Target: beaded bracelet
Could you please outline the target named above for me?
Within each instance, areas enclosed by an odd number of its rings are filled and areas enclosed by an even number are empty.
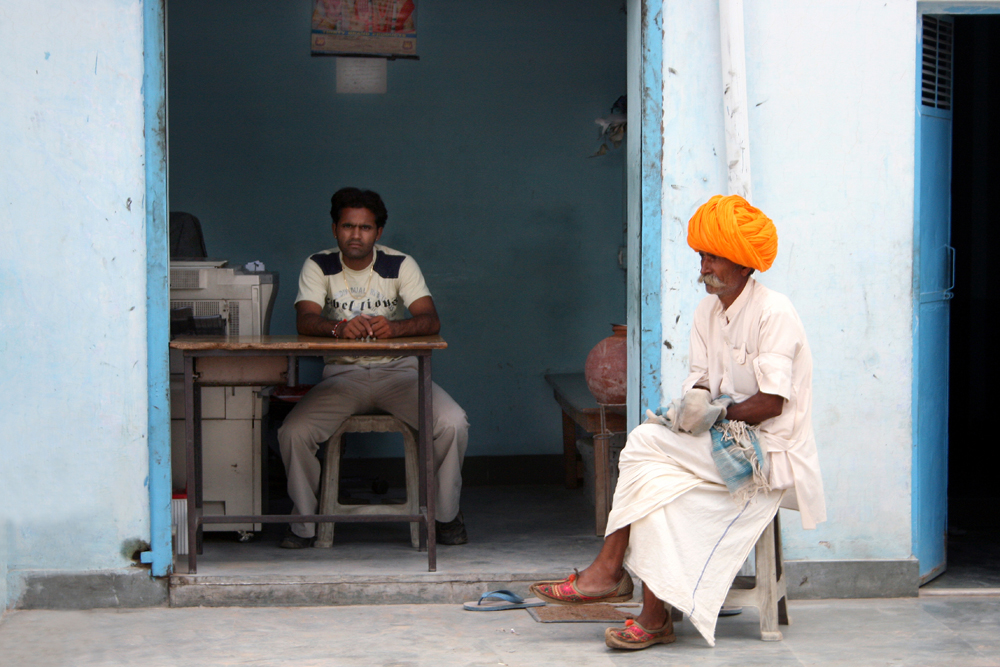
[[[343,319],[342,320],[336,323],[333,328],[332,332],[332,336],[335,338],[339,338],[338,332],[338,328],[344,323],[348,320],[344,319]]]

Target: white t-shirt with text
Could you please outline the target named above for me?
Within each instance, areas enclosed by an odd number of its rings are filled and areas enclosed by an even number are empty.
[[[381,245],[375,245],[373,263],[359,271],[348,268],[341,260],[340,248],[332,248],[312,255],[305,262],[300,274],[298,292],[295,302],[310,301],[322,306],[322,316],[333,321],[353,318],[363,314],[372,317],[383,316],[390,320],[399,320],[405,318],[405,310],[415,301],[430,294],[420,270],[412,257]],[[381,364],[390,361],[395,357],[328,357],[325,363]]]

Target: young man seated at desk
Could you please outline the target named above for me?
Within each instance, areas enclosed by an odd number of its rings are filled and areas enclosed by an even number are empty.
[[[416,262],[409,256],[378,244],[388,216],[382,197],[372,191],[346,187],[333,194],[331,213],[337,247],[316,253],[306,260],[301,272],[296,303],[298,334],[353,339],[369,337],[388,338],[432,335],[439,333],[440,324],[434,303]],[[416,429],[418,423],[417,396],[418,391],[417,360],[413,357],[327,357],[322,381],[309,391],[288,415],[277,435],[288,480],[288,493],[294,503],[293,514],[316,514],[321,471],[316,453],[349,416],[380,411],[390,413]],[[451,546],[468,542],[459,507],[462,465],[467,445],[468,423],[464,410],[437,384],[433,384],[433,442],[437,484],[436,507],[436,543]],[[292,549],[312,546],[316,524],[293,523],[279,546]],[[403,307],[409,309],[411,317],[403,320]]]

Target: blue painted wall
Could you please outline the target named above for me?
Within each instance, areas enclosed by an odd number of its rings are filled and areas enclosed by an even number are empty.
[[[545,372],[581,370],[589,349],[625,317],[625,275],[616,257],[624,239],[623,148],[600,158],[586,158],[598,147],[595,122],[625,90],[625,17],[620,0],[484,3],[426,0],[419,4],[419,61],[389,61],[386,95],[336,95],[336,59],[309,56],[310,2],[204,2],[171,0],[168,8],[170,209],[188,211],[201,218],[210,255],[241,262],[257,258],[282,275],[271,333],[294,333],[294,299],[299,268],[307,255],[335,244],[330,232],[329,197],[339,186],[356,185],[381,192],[391,213],[382,242],[416,257],[433,292],[450,348],[435,357],[434,376],[467,410],[472,426],[469,455],[535,454],[561,452],[559,413],[543,378]]]

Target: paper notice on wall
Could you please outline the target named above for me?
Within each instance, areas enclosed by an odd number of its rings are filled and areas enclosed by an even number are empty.
[[[387,62],[385,58],[360,58],[338,57],[336,69],[336,93],[364,93],[385,94],[387,90]]]

